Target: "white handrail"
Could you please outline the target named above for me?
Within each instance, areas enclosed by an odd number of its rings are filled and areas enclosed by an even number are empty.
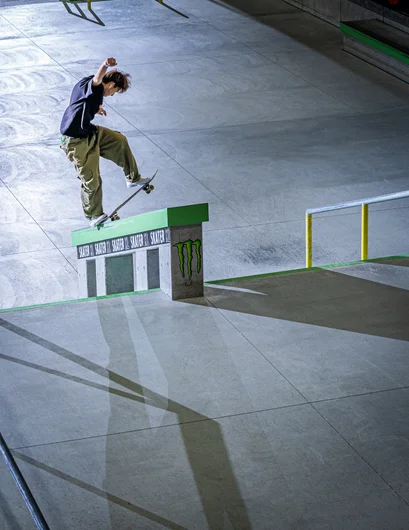
[[[364,204],[371,204],[376,203],[405,198],[409,197],[409,190],[405,191],[385,195],[357,200],[350,201],[327,206],[323,207],[307,209],[306,212],[308,214],[312,214],[324,212],[334,210],[343,209],[351,207],[361,206]]]
[[[368,260],[368,205],[371,204],[393,200],[407,198],[409,197],[409,190],[370,198],[369,198],[345,202],[318,208],[311,208],[306,210],[306,268],[312,268],[312,215],[318,213],[360,206],[362,210],[361,215],[361,260]]]

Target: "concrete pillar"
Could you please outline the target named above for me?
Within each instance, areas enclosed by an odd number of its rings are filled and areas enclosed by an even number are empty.
[[[147,259],[147,254],[146,250],[142,250],[134,252],[135,281],[135,291],[143,291],[148,289]]]
[[[106,295],[106,274],[105,259],[103,257],[95,259],[96,269],[96,282],[97,296],[102,296]]]
[[[87,260],[83,260],[77,259],[77,266],[78,276],[79,298],[81,299],[89,297],[88,292],[87,269]]]
[[[170,267],[171,291],[168,295],[175,300],[185,298],[199,297],[203,295],[203,249],[202,224],[179,227],[172,227],[171,232],[170,255]]]
[[[302,9],[315,15],[317,15],[321,18],[333,24],[338,25],[340,21],[341,5],[341,0],[303,0],[302,5]]]

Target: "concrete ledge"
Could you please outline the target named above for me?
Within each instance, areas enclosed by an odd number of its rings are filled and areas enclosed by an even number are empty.
[[[202,223],[208,220],[208,203],[164,209],[108,223],[100,228],[90,228],[74,231],[71,239],[77,250],[79,293],[80,298],[89,298],[135,291],[144,291],[160,288],[173,299],[190,298],[203,296],[203,268]]]
[[[207,203],[200,204],[168,208],[131,217],[108,223],[98,228],[86,228],[78,230],[72,232],[72,245],[77,246],[143,232],[151,231],[174,226],[190,225],[199,224],[209,220],[208,207]]]

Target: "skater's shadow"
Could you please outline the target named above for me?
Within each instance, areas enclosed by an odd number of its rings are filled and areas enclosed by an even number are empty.
[[[98,383],[29,361],[1,354],[2,359],[15,363],[81,384],[99,391],[108,392],[110,413],[108,423],[108,435],[105,439],[105,472],[104,487],[100,488],[60,469],[46,465],[28,454],[12,451],[15,457],[81,488],[109,501],[110,528],[119,528],[124,516],[119,507],[147,520],[154,521],[168,528],[183,529],[183,526],[165,516],[166,509],[148,510],[149,500],[144,493],[150,487],[166,492],[160,481],[161,476],[165,477],[170,466],[174,465],[175,477],[185,476],[186,470],[180,463],[187,457],[191,473],[187,472],[196,486],[202,513],[209,529],[214,530],[221,528],[226,519],[232,527],[242,530],[251,530],[251,525],[229,455],[220,423],[168,397],[174,391],[171,379],[163,372],[165,386],[171,385],[166,392],[158,392],[141,384],[139,371],[145,367],[139,358],[142,353],[139,340],[135,341],[130,325],[134,331],[140,319],[137,311],[130,311],[119,298],[114,308],[104,300],[96,302],[102,334],[109,351],[109,363],[106,367],[1,318],[0,327],[18,335],[80,366],[85,370],[103,377],[107,383]],[[145,424],[153,421],[157,426],[175,424],[168,419],[174,415],[179,429],[173,436],[174,442],[167,445],[154,428],[149,435],[122,434],[120,438],[114,434],[124,431],[124,421],[126,417],[134,424],[125,427],[129,431],[138,431],[137,423],[145,416]],[[144,331],[148,342],[153,344],[152,332],[158,329],[145,324],[138,332]],[[162,450],[173,456],[175,464],[159,457]],[[166,360],[167,352],[153,349],[161,361]],[[127,470],[121,481],[117,480],[120,468]],[[125,489],[118,488],[118,484],[124,484]],[[180,451],[178,440],[183,444]],[[146,462],[150,462],[150,467],[146,468]],[[152,475],[152,469],[156,469],[156,474]]]
[[[199,502],[209,530],[221,529],[226,521],[235,529],[248,530],[252,528],[219,422],[193,410],[187,406],[170,398],[169,394],[177,394],[172,378],[169,373],[169,351],[158,346],[158,327],[139,305],[121,298],[114,306],[102,300],[97,302],[100,327],[109,350],[109,362],[107,369],[111,386],[119,383],[124,390],[132,392],[145,405],[143,409],[134,402],[140,418],[144,415],[145,421],[153,427],[153,433],[140,437],[129,435],[120,439],[113,436],[106,436],[106,453],[104,490],[112,492],[118,479],[118,468],[127,464],[127,486],[137,498],[144,497],[144,489],[157,488],[158,498],[167,497],[166,488],[171,486],[172,480],[164,487],[161,478],[168,476],[169,469],[173,469],[175,476],[182,476],[186,472],[181,464],[184,454],[189,464],[192,479],[197,489]],[[108,432],[120,432],[120,423],[124,413],[123,403],[110,393],[110,412]],[[180,432],[172,434],[169,430],[167,442],[155,433],[155,426],[174,424],[173,416]],[[162,391],[154,391],[138,383],[147,371],[155,371],[154,379]],[[116,509],[110,510],[111,528],[118,528],[121,522]],[[118,370],[127,372],[128,378],[117,379]],[[121,462],[117,455],[121,452],[128,456]],[[159,456],[162,452],[171,456],[171,461]],[[142,352],[146,348],[150,349],[149,359]],[[175,482],[175,486],[183,489],[185,485]],[[189,340],[185,337],[186,349],[189,350]],[[156,470],[156,476],[152,476],[151,468]],[[150,364],[155,357],[157,364]],[[144,446],[143,457],[139,453]],[[194,495],[189,501],[195,503]]]

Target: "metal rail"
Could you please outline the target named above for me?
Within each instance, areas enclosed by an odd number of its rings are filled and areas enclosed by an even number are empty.
[[[320,213],[353,207],[361,206],[361,260],[368,260],[368,205],[371,204],[406,198],[409,198],[409,190],[400,192],[374,197],[340,203],[323,207],[307,209],[306,212],[306,268],[312,268],[312,215],[316,213]]]
[[[0,432],[0,451],[4,458],[6,464],[11,473],[14,480],[17,486],[38,529],[39,530],[50,530],[28,486],[15,461],[3,437]]]

